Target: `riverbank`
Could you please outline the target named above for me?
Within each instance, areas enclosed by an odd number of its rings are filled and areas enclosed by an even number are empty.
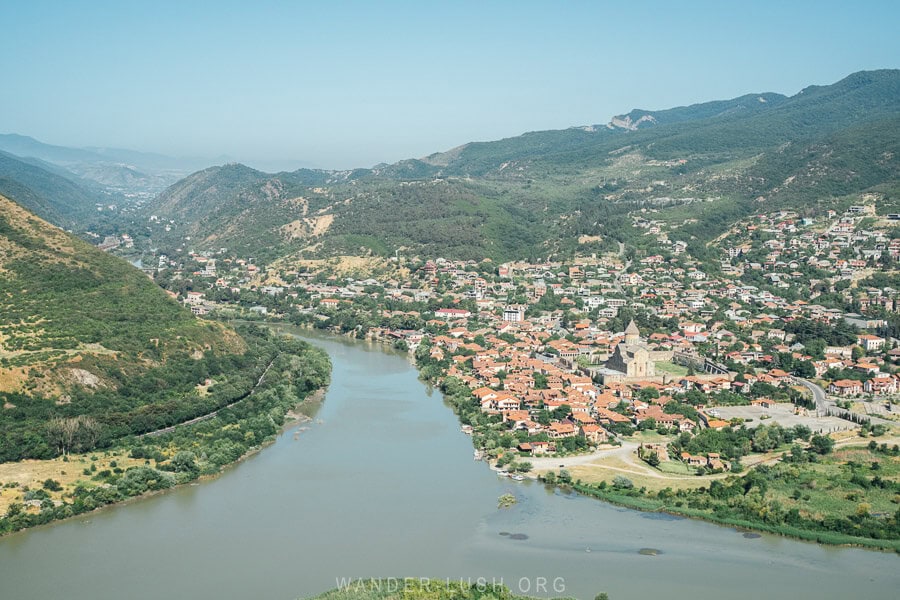
[[[273,442],[282,431],[301,417],[311,418],[303,409],[320,405],[330,378],[330,362],[326,354],[307,343],[287,338],[271,340],[279,349],[263,382],[262,377],[252,392],[240,402],[219,411],[211,417],[143,438],[133,437],[120,440],[110,449],[44,461],[32,461],[28,464],[8,463],[0,466],[4,515],[0,520],[0,535],[87,513],[102,507],[148,496],[183,485],[219,476],[227,468],[245,460]]]
[[[671,596],[675,600],[753,599],[761,572],[777,598],[808,594],[823,600],[839,600],[863,588],[870,598],[891,598],[899,584],[894,556],[855,549],[828,548],[767,535],[752,540],[723,526],[621,508],[577,494],[499,477],[471,458],[471,439],[461,433],[455,415],[417,380],[417,373],[397,353],[380,351],[376,346],[323,336],[306,339],[329,353],[334,372],[325,402],[313,419],[318,423],[293,440],[295,425],[270,446],[208,484],[185,486],[139,501],[0,539],[0,579],[5,595],[22,600],[54,598],[62,588],[74,600],[115,600],[124,588],[134,600],[155,600],[159,595],[158,574],[165,574],[165,586],[181,597],[226,599],[308,597],[339,586],[347,578],[421,576],[503,580],[514,593],[535,593],[540,582],[565,579],[565,596],[588,599],[605,590],[614,598]],[[672,586],[699,564],[703,565],[702,586]],[[510,509],[497,510],[497,499],[508,492],[519,499]],[[640,548],[658,548],[659,556],[640,555]],[[135,564],[153,564],[152,571],[133,568]]]
[[[537,458],[518,454],[514,449],[498,449],[514,458],[512,467],[497,464],[497,458],[485,450],[483,432],[491,430],[476,427],[472,439],[476,449],[484,451],[490,468],[517,470],[524,462],[540,474],[562,465],[575,467],[570,472],[572,482],[579,482],[579,493],[615,504],[646,511],[667,512],[690,518],[830,545],[847,545],[886,550],[898,550],[900,538],[889,533],[897,518],[891,492],[897,485],[894,481],[900,468],[897,457],[891,455],[856,457],[856,462],[867,465],[881,460],[885,468],[872,489],[872,473],[864,484],[857,473],[856,481],[840,461],[832,464],[828,458],[818,459],[808,453],[805,460],[814,460],[805,467],[793,462],[790,473],[783,473],[784,452],[755,455],[758,459],[745,462],[746,473],[739,476],[728,472],[703,476],[661,476],[651,486],[624,466],[620,469],[614,466],[591,474],[589,481],[579,480],[591,463],[600,457],[595,453]],[[439,383],[447,404],[455,411],[460,424],[469,424],[482,413],[472,399],[470,388],[460,385],[447,386],[446,370],[426,376],[419,361],[413,361],[422,379],[428,384]],[[614,483],[622,477],[632,486],[630,494],[610,492]],[[801,468],[807,479],[803,488],[792,487],[790,483]],[[637,445],[626,442],[624,447],[607,453],[618,456]],[[873,536],[847,534],[841,531],[871,531]],[[723,489],[728,490],[730,500],[713,497]],[[758,482],[760,472],[765,480],[774,473],[777,480]],[[746,486],[746,490],[737,495],[739,486]],[[405,353],[408,359],[419,354]],[[831,472],[823,473],[826,463]],[[873,501],[865,503],[865,494]],[[689,503],[703,508],[690,508]]]
[[[760,465],[743,476],[721,474],[693,489],[677,486],[678,481],[664,481],[653,487],[646,486],[643,479],[633,479],[630,472],[618,472],[612,480],[588,481],[580,478],[578,469],[542,470],[541,479],[549,484],[559,484],[585,495],[630,508],[648,512],[661,512],[739,528],[770,533],[801,540],[831,545],[852,546],[900,552],[900,536],[893,533],[891,522],[896,519],[896,485],[891,482],[900,469],[895,451],[885,446],[875,446],[859,441],[855,444],[845,443],[832,454],[811,460],[810,454],[801,459],[792,455],[776,456],[777,463]],[[797,506],[805,506],[805,515],[798,511]]]
[[[837,533],[805,529],[787,526],[777,526],[751,521],[721,517],[698,510],[676,508],[665,502],[645,495],[634,496],[614,493],[607,493],[597,487],[578,483],[574,483],[569,486],[573,491],[619,506],[644,512],[652,512],[668,514],[674,516],[694,519],[734,528],[739,531],[768,533],[803,541],[836,546],[865,548],[865,549],[900,552],[900,540],[878,540],[870,538],[863,538]]]

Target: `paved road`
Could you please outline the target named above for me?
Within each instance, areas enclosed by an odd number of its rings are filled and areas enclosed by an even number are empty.
[[[818,385],[808,380],[799,378],[794,378],[798,383],[811,391],[816,405],[817,416],[822,416],[827,413],[828,405],[827,395],[823,389]]]
[[[623,441],[621,446],[602,449],[586,454],[562,457],[530,457],[527,461],[532,463],[534,469],[555,469],[562,465],[568,467],[593,463],[601,459],[616,456],[621,458],[626,457],[635,452],[639,445],[638,443],[630,441]]]
[[[817,416],[824,416],[830,413],[831,414],[842,418],[849,419],[852,412],[839,407],[827,397],[825,390],[815,383],[808,380],[794,377],[795,381],[810,390],[816,403]],[[871,424],[882,424],[890,426],[894,425],[895,422],[870,415],[860,415],[868,418]]]
[[[617,273],[613,282],[615,290],[620,293],[624,293],[620,283],[620,279],[622,275],[626,274],[633,261],[629,260],[625,262],[625,263],[622,269]],[[624,258],[626,248],[625,244],[619,241],[619,256]]]

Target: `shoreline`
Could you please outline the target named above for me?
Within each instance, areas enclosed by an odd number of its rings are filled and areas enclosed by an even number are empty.
[[[286,434],[288,429],[300,423],[313,422],[314,418],[297,411],[307,404],[315,407],[315,414],[324,401],[329,386],[327,386],[313,391],[285,414],[285,422],[271,439],[264,440],[261,444],[252,448],[232,462],[222,466],[220,470],[214,473],[200,475],[196,478],[175,485],[169,488],[158,490],[152,490],[114,502],[98,506],[88,511],[61,518],[53,519],[48,522],[4,533],[0,532],[0,539],[4,539],[15,535],[50,527],[88,516],[162,495],[187,487],[212,482],[277,442],[278,438]]]
[[[662,507],[652,508],[645,505],[653,499],[639,497],[623,496],[601,495],[598,490],[591,491],[586,484],[574,483],[565,487],[581,495],[589,497],[595,500],[641,512],[659,512],[683,518],[702,521],[724,527],[768,534],[827,547],[858,549],[900,554],[900,540],[883,540],[893,545],[880,544],[880,540],[873,538],[856,538],[843,533],[802,529],[786,526],[780,530],[776,527],[750,521],[721,519],[711,515],[688,512],[680,512]],[[363,338],[357,338],[349,334],[289,324],[298,328],[322,332],[327,336],[343,339],[348,338],[357,342],[377,343],[383,347],[391,347],[384,338],[368,335]],[[402,353],[417,373],[421,373],[411,353]],[[533,473],[522,474],[527,478],[543,483],[541,474]],[[492,461],[483,461],[491,471],[500,471]],[[450,406],[439,386],[433,385],[441,393],[442,402]],[[458,413],[450,407],[457,420],[457,425],[461,425]],[[277,325],[279,322],[265,321],[270,325]],[[841,541],[828,541],[829,536]],[[420,379],[424,385],[432,385]]]
[[[632,510],[649,513],[658,512],[682,518],[698,520],[739,531],[758,532],[829,547],[848,548],[900,553],[900,540],[887,540],[891,545],[882,544],[875,538],[859,538],[836,532],[802,529],[786,526],[782,528],[736,519],[732,520],[719,518],[712,514],[682,511],[661,506],[654,507],[655,499],[637,496],[606,494],[587,484],[574,482],[567,485],[556,485],[562,489],[569,489],[583,496]],[[314,415],[324,400],[328,390],[327,386],[313,391],[285,414],[286,421],[272,438],[253,448],[214,474],[207,474],[163,490],[154,490],[116,502],[99,506],[89,511],[0,535],[0,539],[22,532],[60,523],[102,510],[142,500],[186,486],[213,481],[234,467],[255,456],[263,450],[273,444],[293,426],[299,423],[314,421],[312,417],[303,413],[301,408],[307,405],[315,406]],[[420,376],[420,372],[411,353],[395,350],[385,338],[368,335],[362,339],[352,335],[275,321],[263,321],[260,323],[274,328],[286,326],[321,334],[325,337],[379,346],[380,351],[403,356]],[[439,390],[442,400],[453,413],[459,426],[459,416],[448,403],[441,388],[419,379],[422,384]],[[524,473],[525,478],[546,484],[541,473]],[[491,471],[499,472],[499,468],[491,461],[483,461]],[[304,339],[309,343],[314,343],[309,337]],[[829,537],[836,539],[830,542]]]
[[[702,521],[739,532],[757,532],[798,541],[829,547],[865,550],[900,554],[900,540],[886,540],[894,545],[877,544],[879,540],[872,538],[859,538],[845,534],[789,527],[785,527],[789,532],[779,531],[777,527],[737,519],[731,520],[717,517],[712,514],[683,512],[663,506],[655,508],[649,507],[640,501],[645,498],[625,495],[606,495],[584,484],[575,483],[570,485],[556,485],[561,489],[569,489],[576,493],[613,505],[644,513],[659,513],[681,518]],[[832,536],[845,541],[824,541],[819,538],[825,536]],[[876,542],[871,544],[865,542]]]

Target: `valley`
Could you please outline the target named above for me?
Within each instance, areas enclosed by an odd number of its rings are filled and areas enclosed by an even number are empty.
[[[400,528],[397,492],[422,499],[416,513],[454,557],[448,570],[420,558],[421,536],[404,531],[403,568],[444,577],[472,570],[515,525],[535,530],[541,557],[573,581],[587,562],[560,563],[573,552],[595,553],[623,569],[608,581],[621,594],[641,569],[634,540],[654,538],[678,559],[659,568],[673,576],[683,560],[713,560],[721,570],[710,595],[748,577],[728,561],[763,564],[773,550],[786,562],[773,575],[791,590],[823,561],[847,579],[820,578],[818,594],[833,598],[865,580],[891,591],[890,554],[865,554],[883,568],[876,577],[857,549],[822,550],[826,545],[900,551],[900,451],[896,413],[900,389],[900,70],[856,72],[831,85],[808,87],[791,96],[763,93],[659,111],[634,110],[602,124],[528,133],[365,169],[264,172],[236,162],[214,166],[124,150],[64,148],[20,136],[0,136],[0,519],[0,554],[21,543],[35,553],[97,520],[104,536],[149,536],[161,509],[174,524],[199,518],[180,504],[196,497],[221,520],[253,522],[271,535],[300,511],[286,536],[314,535],[318,547],[331,548],[316,514],[340,520],[364,514],[360,489],[373,496],[387,528],[357,522],[361,549]],[[315,594],[333,587],[334,557],[327,552],[298,593]],[[384,577],[400,562],[355,560],[353,577]],[[737,548],[733,530],[764,533],[765,550]],[[718,559],[683,542],[694,535],[729,549]],[[446,478],[431,491],[459,498],[460,513],[419,488]],[[548,514],[586,520],[590,527],[557,529]],[[238,524],[259,555],[271,538]],[[294,473],[285,493],[302,508],[294,509],[270,482]],[[584,577],[572,587],[579,598],[597,592]],[[282,577],[269,590],[289,594],[293,583]],[[519,574],[519,565],[501,559],[497,572]],[[236,513],[222,506],[221,489],[233,495]],[[135,526],[115,524],[125,515],[144,515]],[[615,540],[599,535],[622,518]],[[493,513],[499,492],[514,499]],[[94,512],[138,497],[142,502]],[[23,596],[28,586],[8,570]],[[663,579],[646,590],[663,594]],[[272,510],[260,523],[259,506]],[[788,555],[802,566],[793,574]]]

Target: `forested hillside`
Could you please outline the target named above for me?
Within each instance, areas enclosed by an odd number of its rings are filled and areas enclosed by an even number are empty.
[[[22,159],[16,156],[0,151],[0,194],[16,199],[22,205],[43,218],[61,226],[72,227],[77,223],[90,219],[96,212],[96,205],[104,201],[104,196],[95,190],[84,187],[57,173],[52,165],[42,164],[38,161]]]
[[[267,358],[233,330],[217,323],[198,320],[138,270],[47,223],[7,198],[0,196],[0,387],[0,461],[50,457],[64,452],[101,446],[122,435],[148,431],[202,414],[247,392],[265,368]]]
[[[858,72],[830,86],[812,86],[789,98],[776,94],[757,94],[663,111],[636,111],[613,119],[612,124],[532,133],[493,142],[467,144],[447,152],[365,170],[335,172],[307,170],[270,175],[239,165],[218,166],[192,175],[164,192],[143,216],[159,218],[147,234],[164,248],[211,249],[225,248],[265,260],[293,254],[309,257],[340,254],[388,255],[400,250],[459,258],[530,258],[574,251],[582,235],[591,240],[582,251],[609,250],[629,236],[630,222],[625,216],[643,208],[679,213],[679,207],[700,202],[690,234],[699,241],[709,239],[765,202],[768,210],[831,201],[862,192],[879,191],[882,205],[896,205],[900,149],[900,70]]]

